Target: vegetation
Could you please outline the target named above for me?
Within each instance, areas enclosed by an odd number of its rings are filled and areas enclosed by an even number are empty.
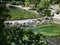
[[[6,41],[3,28],[4,28],[5,24],[4,26],[4,21],[9,18],[10,18],[9,11],[6,6],[6,2],[8,1],[3,0],[5,1],[1,0],[0,1],[0,45],[2,45],[6,44],[5,41]]]
[[[1,4],[0,4],[0,28],[2,28],[2,26],[3,24],[2,23],[4,22],[4,20],[8,19],[11,16],[9,15],[9,10],[8,10],[5,5],[6,5],[5,2],[0,2]],[[2,6],[2,5],[4,5]],[[2,25],[1,24],[2,24]]]
[[[28,1],[30,0],[25,0],[25,6],[28,7],[30,2]]]
[[[32,32],[38,33],[38,32],[44,35],[51,37],[54,36],[52,37],[57,36],[58,36],[60,31],[60,24],[50,23],[46,24],[38,25],[35,27],[29,27],[25,29],[29,30],[29,29],[34,31]],[[53,33],[54,33],[54,34],[53,35]]]
[[[14,5],[20,5],[22,4],[18,1],[12,1],[11,4]]]
[[[32,18],[36,18],[40,16],[36,16],[36,14],[30,12],[20,9],[16,9],[10,8],[10,11],[11,19],[21,19]]]
[[[48,9],[49,5],[51,4],[55,4],[60,3],[59,1],[55,0],[6,0],[8,1],[4,0],[0,0],[0,45],[47,45],[49,44],[45,41],[44,40],[43,38],[45,38],[44,34],[45,35],[50,36],[54,36],[59,35],[60,29],[60,25],[54,24],[38,25],[40,26],[38,26],[33,28],[31,27],[30,29],[30,26],[28,30],[26,27],[26,30],[22,28],[18,27],[8,27],[10,26],[6,27],[5,28],[4,21],[10,18],[13,19],[19,19],[32,18],[36,18],[40,16],[36,16],[36,15],[25,10],[18,9],[16,8],[11,9],[13,8],[11,8],[7,9],[9,8],[5,5],[8,3],[10,3],[14,5],[20,5],[29,6],[30,4],[35,6],[34,7],[33,9],[37,9],[35,10],[40,9],[39,11],[42,11],[42,13],[45,12],[44,15],[46,16],[50,16],[50,12],[51,11],[47,10],[44,9]],[[58,14],[60,11],[58,10],[57,11]],[[22,3],[21,4],[21,2],[22,2]],[[10,10],[9,11],[9,9],[10,9]],[[10,12],[10,13],[9,14],[9,12]],[[31,30],[32,29],[34,30]],[[38,34],[38,32],[39,32],[39,33]],[[40,35],[40,33],[41,33],[41,34]],[[53,33],[54,33],[54,34],[53,35]],[[42,34],[43,34],[43,35],[42,36]]]
[[[49,44],[42,39],[45,37],[45,36],[39,33],[35,34],[35,33],[31,31],[33,30],[26,30],[22,28],[18,27],[5,27],[4,29],[5,35],[6,39],[5,37],[6,41],[6,44],[9,45],[27,45],[25,44],[30,45],[47,45]],[[4,45],[5,45],[5,44],[4,43]]]
[[[52,36],[58,36],[60,31],[60,25],[58,24],[52,23],[48,23],[50,24],[41,25],[40,27],[40,24],[37,28],[36,26],[37,29],[35,29],[35,32],[39,32],[43,34],[51,37]],[[54,33],[54,34],[53,35],[53,33]]]

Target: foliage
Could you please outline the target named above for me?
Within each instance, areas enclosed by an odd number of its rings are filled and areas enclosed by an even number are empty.
[[[44,9],[46,9],[48,9],[50,5],[51,4],[55,4],[59,3],[58,0],[40,0],[38,6],[37,4],[38,9],[37,7],[38,11],[39,9],[43,9],[43,10],[40,11],[44,11]]]
[[[42,44],[47,45],[49,44],[47,43],[43,40],[44,35],[43,35],[39,33],[35,34],[32,30],[26,30],[22,28],[18,27],[5,27],[4,29],[5,35],[6,39],[5,37],[6,41],[6,45],[15,45],[13,44],[18,45],[34,45],[32,44],[37,45],[44,45]]]
[[[4,45],[4,44],[7,44],[5,43],[6,40],[4,35],[4,30],[3,29],[5,25],[4,25],[4,20],[5,20],[11,17],[9,14],[9,11],[8,8],[6,7],[6,2],[7,2],[6,0],[0,0],[0,40],[1,42],[0,42],[0,45]],[[8,1],[9,1],[9,0]]]
[[[51,11],[49,10],[44,10],[44,15],[48,17],[52,16],[51,15]]]
[[[38,8],[47,8],[49,6],[50,2],[50,0],[41,0],[38,5]]]
[[[40,0],[30,0],[30,4],[34,4],[35,6],[36,9],[38,4],[39,4]]]
[[[11,1],[11,4],[14,5],[20,5],[20,2],[16,1]]]
[[[24,29],[20,29],[20,28],[18,28],[18,27],[16,28],[16,27],[12,27],[10,28],[9,26],[8,28],[4,28],[5,27],[4,22],[5,20],[9,19],[13,15],[13,18],[12,19],[16,19],[16,18],[19,18],[20,19],[21,18],[22,19],[22,18],[33,18],[37,16],[28,12],[22,11],[22,10],[16,11],[14,10],[16,12],[10,11],[11,16],[9,15],[9,10],[7,9],[6,4],[8,1],[11,1],[11,0],[7,0],[7,1],[6,0],[0,0],[0,45],[13,45],[14,43],[15,45],[25,45],[26,43],[27,45],[43,45],[44,44],[44,45],[47,45],[47,43],[44,42],[41,42],[42,40],[41,40],[41,34],[36,34],[34,32],[31,31],[25,31]],[[37,4],[39,4],[39,8],[42,8],[42,7],[45,8],[49,6],[49,4],[52,1],[53,4],[55,4],[56,3],[56,0],[50,0],[49,2],[48,0],[41,0],[41,3],[40,0],[38,1],[37,0],[32,0],[31,2],[36,5],[35,6],[37,6]],[[19,2],[13,2],[14,4],[19,4]],[[54,27],[54,29],[57,28],[60,30],[59,27]],[[49,27],[50,30],[52,28],[53,29],[52,27]],[[13,1],[17,1],[17,0],[13,0]],[[24,2],[24,0],[21,0],[22,1]],[[16,16],[19,15],[19,17]],[[46,15],[48,14],[47,12]],[[20,0],[18,0],[18,1],[20,1]],[[18,14],[16,14],[17,12]],[[41,4],[44,3],[44,4]],[[53,31],[54,32],[55,30]],[[20,16],[22,16],[20,17]],[[56,30],[58,30],[56,29]],[[42,38],[44,38],[42,37]],[[39,2],[40,2],[40,3]],[[28,4],[28,3],[27,4]],[[18,12],[19,12],[19,13]],[[50,14],[50,13],[49,13]],[[30,14],[30,15],[29,14]],[[33,16],[32,15],[33,15]],[[47,28],[47,27],[46,27]],[[4,28],[4,29],[3,28]],[[51,31],[52,32],[52,31]],[[44,44],[45,43],[45,44]]]
[[[45,9],[48,9],[50,5],[50,0],[40,0],[39,4],[37,5],[37,10],[40,15],[43,15],[44,12],[45,11]],[[40,13],[41,13],[41,14]],[[45,14],[44,14],[45,15]]]
[[[58,0],[50,0],[50,3],[53,4],[57,4]]]
[[[29,0],[25,0],[25,5],[26,7],[29,6],[30,3]]]

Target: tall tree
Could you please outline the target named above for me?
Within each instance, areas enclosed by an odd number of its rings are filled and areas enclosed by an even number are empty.
[[[56,4],[58,1],[59,0],[50,0],[50,4]]]
[[[6,6],[6,2],[8,1],[5,0],[0,0],[0,45],[6,45],[5,41],[6,41],[4,34],[4,29],[3,31],[4,25],[4,20],[8,19],[9,15],[8,11],[9,13],[9,11]]]
[[[43,36],[45,35],[39,34],[41,33],[35,34],[32,30],[32,29],[25,30],[24,28],[16,27],[7,27],[5,28],[6,32],[5,30],[6,34],[6,37],[9,37],[5,39],[7,40],[8,45],[48,45],[48,44],[44,42],[46,41],[43,40]],[[41,41],[45,41],[43,42]]]
[[[48,17],[49,17],[50,21],[50,24],[53,20],[53,18],[51,18],[55,15],[53,14],[51,14],[51,10],[46,9],[44,12],[44,15]]]
[[[36,9],[37,7],[37,6],[41,0],[29,0],[31,5],[32,3],[35,7]]]
[[[29,2],[30,4],[29,0],[25,0],[25,6],[29,6]]]
[[[38,8],[47,8],[49,6],[50,2],[50,0],[41,0],[38,6]]]

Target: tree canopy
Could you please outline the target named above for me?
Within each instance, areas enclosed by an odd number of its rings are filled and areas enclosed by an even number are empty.
[[[6,40],[4,34],[4,29],[3,31],[4,25],[4,20],[8,19],[10,17],[8,8],[6,6],[6,2],[8,1],[4,0],[0,0],[0,42],[1,40],[0,45],[4,45]]]

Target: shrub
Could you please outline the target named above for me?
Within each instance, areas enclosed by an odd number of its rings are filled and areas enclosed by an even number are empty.
[[[8,27],[4,28],[4,30],[5,34],[4,34],[6,38],[5,37],[6,41],[6,45],[26,45],[24,44],[30,45],[34,45],[32,44],[36,45],[40,44],[39,45],[41,44],[42,45],[44,44],[45,45],[49,45],[46,43],[45,42],[43,39],[43,36],[43,35],[39,33],[37,34],[36,34],[31,30],[26,30],[22,28],[16,27]],[[43,40],[43,42],[41,41]],[[42,39],[41,40],[41,38],[42,38]]]
[[[11,4],[14,5],[20,5],[20,2],[16,1],[12,1]]]

